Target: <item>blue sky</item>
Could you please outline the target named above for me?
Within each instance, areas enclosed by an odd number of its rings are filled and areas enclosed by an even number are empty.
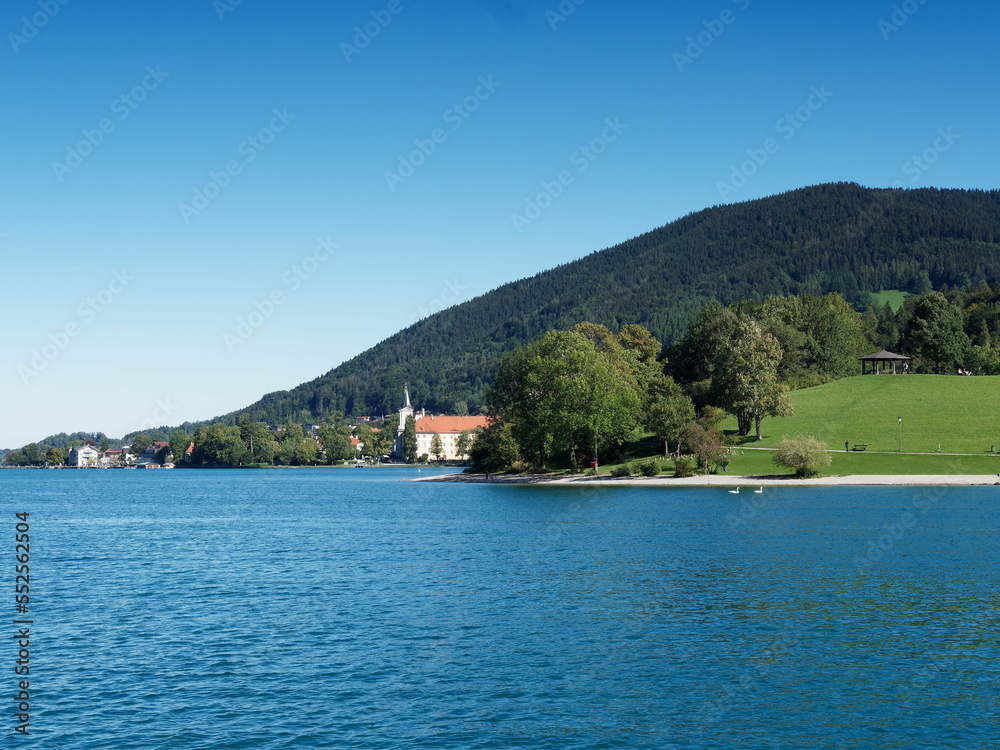
[[[0,172],[0,275],[5,322],[0,373],[0,447],[15,447],[58,431],[101,430],[116,437],[145,425],[211,418],[322,374],[428,313],[624,240],[711,205],[747,200],[821,182],[848,180],[872,186],[996,188],[1000,143],[996,136],[999,11],[995,3],[930,1],[817,3],[722,0],[679,3],[531,0],[390,0],[280,3],[267,0],[100,1],[10,0],[0,12],[0,90],[7,105]]]

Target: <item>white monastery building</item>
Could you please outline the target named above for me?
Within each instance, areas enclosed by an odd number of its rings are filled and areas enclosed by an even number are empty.
[[[403,435],[407,417],[414,416],[417,442],[417,455],[426,454],[434,459],[431,446],[435,433],[441,437],[443,449],[443,459],[448,460],[457,460],[461,458],[457,452],[456,447],[459,435],[464,431],[488,426],[488,418],[480,416],[443,416],[425,415],[423,411],[415,413],[411,405],[407,385],[404,389],[404,404],[399,413],[400,418],[393,453],[395,457],[402,458],[404,454],[403,443]]]

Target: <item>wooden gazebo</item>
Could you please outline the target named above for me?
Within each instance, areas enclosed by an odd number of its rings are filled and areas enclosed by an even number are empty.
[[[867,374],[883,374],[888,372],[891,364],[891,374],[897,374],[897,364],[902,366],[900,372],[905,373],[908,369],[906,363],[912,358],[893,353],[883,349],[882,351],[858,358],[862,365],[862,375]],[[871,372],[867,372],[866,363],[870,362],[873,364]]]

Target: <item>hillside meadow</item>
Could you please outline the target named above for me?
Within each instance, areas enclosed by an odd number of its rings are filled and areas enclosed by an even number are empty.
[[[988,455],[994,445],[1000,447],[1000,377],[980,377],[929,375],[868,375],[849,378],[790,393],[795,416],[784,418],[768,418],[762,424],[763,441],[758,442],[751,437],[742,439],[743,446],[772,447],[784,437],[802,433],[827,442],[830,448],[843,450],[845,440],[854,444],[867,444],[867,451],[898,451],[900,428],[897,418],[902,417],[902,452],[907,453],[938,453],[954,453]],[[736,419],[730,418],[724,425],[727,430],[736,430]]]

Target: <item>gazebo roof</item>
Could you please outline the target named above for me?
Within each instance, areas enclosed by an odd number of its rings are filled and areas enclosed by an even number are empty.
[[[860,357],[859,360],[864,361],[900,361],[909,360],[912,358],[894,353],[893,353],[883,349],[880,352]]]

